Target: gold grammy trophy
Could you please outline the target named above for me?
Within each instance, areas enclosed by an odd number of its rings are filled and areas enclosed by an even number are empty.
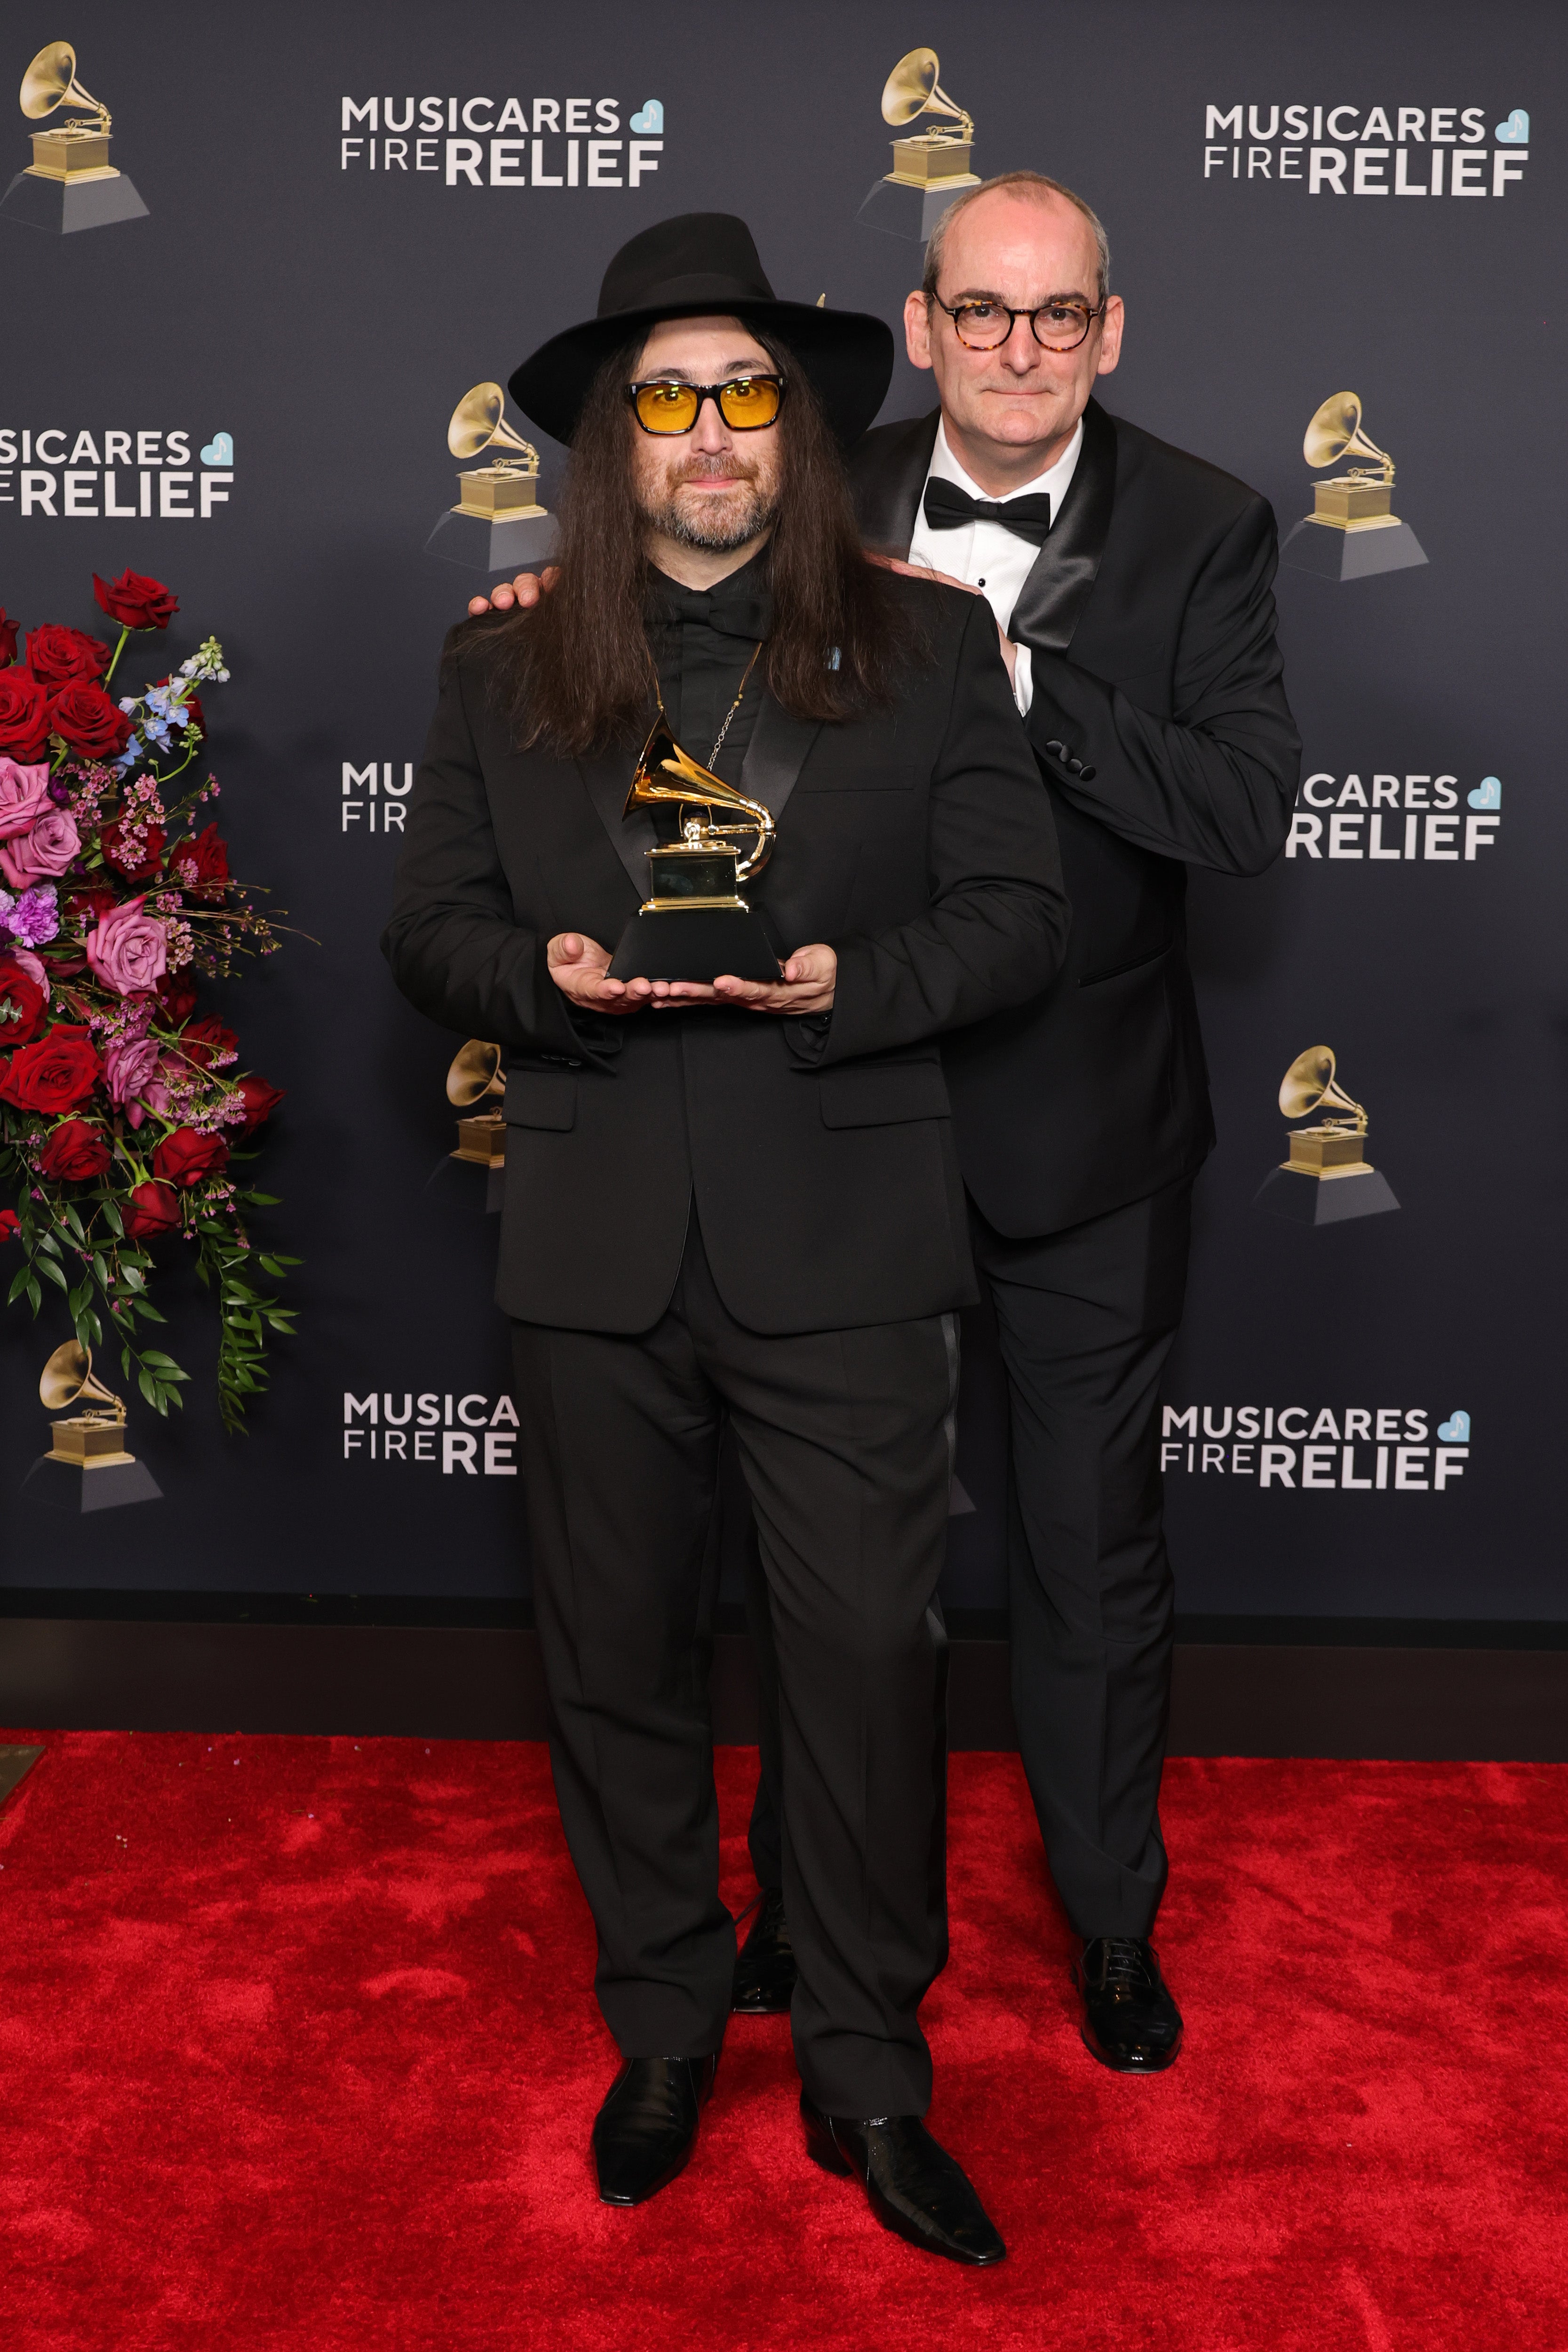
[[[76,77],[76,55],[69,42],[53,42],[38,52],[26,70],[18,99],[23,114],[37,121],[61,110],[72,110],[49,128],[32,134],[33,163],[14,179],[0,204],[0,212],[30,226],[65,234],[145,215],[148,210],[130,179],[109,162],[111,120],[108,108],[83,88]]]
[[[940,119],[892,142],[893,170],[874,186],[858,215],[866,226],[927,241],[942,215],[959,194],[981,183],[971,168],[974,127],[972,117],[941,88],[939,58],[932,49],[921,47],[908,52],[894,68],[882,92],[881,110],[885,121],[897,129],[924,117]]]
[[[1296,1222],[1321,1225],[1397,1209],[1399,1204],[1385,1179],[1365,1158],[1364,1144],[1369,1127],[1367,1112],[1336,1083],[1336,1056],[1331,1047],[1319,1045],[1296,1056],[1279,1089],[1279,1106],[1285,1118],[1297,1120],[1326,1107],[1330,1114],[1311,1126],[1289,1133],[1288,1160],[1271,1171],[1257,1198],[1272,1212]]]
[[[1362,401],[1356,394],[1343,391],[1322,403],[1310,420],[1302,444],[1305,461],[1315,469],[1333,465],[1345,457],[1371,459],[1371,466],[1352,464],[1345,473],[1314,484],[1314,509],[1290,533],[1281,560],[1342,581],[1417,565],[1427,561],[1412,530],[1392,512],[1394,460],[1371,439],[1362,425]],[[1337,535],[1327,541],[1316,536],[1320,530]]]
[[[50,1424],[51,1449],[37,1462],[25,1485],[58,1465],[78,1475],[68,1489],[65,1481],[47,1475],[37,1489],[39,1498],[88,1511],[160,1496],[161,1490],[148,1470],[126,1447],[126,1405],[93,1375],[91,1350],[73,1339],[58,1347],[47,1360],[39,1381],[39,1402],[52,1413],[78,1405],[83,1409]]]
[[[426,545],[426,552],[478,571],[510,571],[547,557],[554,544],[554,520],[538,500],[540,461],[537,449],[505,421],[503,387],[486,381],[472,387],[454,410],[447,427],[447,446],[452,456],[466,460],[490,450],[497,453],[488,465],[458,474],[458,503],[441,517]]]
[[[688,755],[675,741],[661,711],[639,756],[624,811],[673,804],[680,813],[679,839],[647,853],[651,894],[624,932],[609,967],[609,977],[710,982],[723,973],[756,981],[777,981],[782,968],[778,945],[765,917],[740,895],[740,885],[760,873],[772,854],[776,832],[770,810],[731,787]],[[738,813],[737,822],[716,821],[715,809]],[[731,842],[750,836],[752,845],[743,856]]]
[[[451,1158],[491,1169],[504,1164],[505,1120],[500,1105],[505,1094],[505,1076],[501,1066],[501,1048],[495,1043],[470,1039],[451,1061],[445,1087],[448,1101],[466,1115],[458,1120],[458,1144]]]

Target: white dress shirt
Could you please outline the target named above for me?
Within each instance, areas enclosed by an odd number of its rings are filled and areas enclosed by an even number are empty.
[[[1015,604],[1040,550],[991,520],[981,520],[953,529],[933,530],[924,519],[923,494],[907,560],[944,572],[984,592],[1002,631],[1011,635],[1010,622]],[[1050,468],[996,500],[997,505],[1029,493],[1049,496],[1053,526],[1073,477],[1083,443],[1081,418],[1063,455]],[[978,499],[989,496],[968,475],[950,448],[941,421],[927,478],[944,478]],[[1019,646],[1016,656],[1015,695],[1021,714],[1026,714],[1032,703],[1032,656],[1029,647]]]

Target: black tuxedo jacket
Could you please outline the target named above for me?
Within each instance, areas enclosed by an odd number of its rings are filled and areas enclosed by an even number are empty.
[[[1278,536],[1268,503],[1240,482],[1090,403],[1074,479],[1014,610],[1011,635],[1033,650],[1034,698],[1026,725],[1053,803],[1073,924],[1065,965],[1044,995],[949,1041],[945,1055],[964,1181],[987,1220],[1010,1237],[1044,1234],[1126,1204],[1195,1170],[1214,1142],[1205,1067],[1184,941],[1185,867],[1192,864],[1238,876],[1260,872],[1284,846],[1299,774],[1300,741],[1285,697],[1271,591]],[[937,414],[870,431],[849,458],[862,531],[868,546],[906,556],[940,421]]]
[[[894,708],[853,723],[806,726],[764,700],[742,771],[742,789],[770,804],[779,826],[773,859],[746,896],[765,909],[786,948],[824,940],[838,953],[836,1003],[826,1024],[718,1008],[614,1017],[577,1013],[549,978],[547,940],[573,929],[612,947],[646,895],[648,830],[621,821],[635,754],[627,746],[580,762],[517,749],[489,685],[487,634],[458,632],[416,785],[384,949],[400,989],[437,1022],[506,1048],[508,1132],[498,1297],[511,1317],[566,1328],[632,1334],[652,1328],[673,1294],[693,1200],[720,1293],[735,1318],[764,1335],[841,1328],[943,1313],[975,1295],[938,1034],[1037,997],[1059,965],[1068,923],[1048,802],[1016,718],[988,607],[946,589],[910,581],[908,593],[931,646]]]

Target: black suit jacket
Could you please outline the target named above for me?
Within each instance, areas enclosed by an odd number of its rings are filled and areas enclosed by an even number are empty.
[[[746,896],[765,909],[786,948],[826,940],[839,957],[835,1005],[826,1024],[718,1008],[610,1017],[576,1013],[548,975],[550,936],[575,929],[612,947],[646,894],[647,830],[621,822],[634,755],[628,746],[581,762],[517,749],[489,683],[487,634],[458,633],[416,786],[384,950],[403,992],[437,1022],[506,1047],[508,1134],[498,1297],[510,1316],[561,1327],[631,1334],[652,1327],[673,1294],[693,1199],[721,1296],[738,1319],[765,1335],[847,1328],[942,1313],[974,1296],[963,1204],[937,1035],[1038,995],[1060,963],[1068,920],[1048,802],[1018,724],[988,608],[950,590],[901,583],[931,646],[894,708],[853,723],[805,726],[765,701],[741,773],[743,791],[770,803],[780,828],[772,861]]]
[[[1268,503],[1240,482],[1090,403],[1074,480],[1016,605],[1010,634],[1033,650],[1034,698],[1026,726],[1052,797],[1073,924],[1065,966],[1041,998],[951,1040],[945,1055],[964,1181],[988,1221],[1015,1238],[1055,1231],[1142,1197],[1196,1169],[1214,1141],[1205,1060],[1185,947],[1184,897],[1188,864],[1241,876],[1260,872],[1284,846],[1299,772],[1300,741],[1285,697],[1271,591],[1278,536]],[[858,509],[868,545],[907,554],[940,418],[939,415],[872,430],[850,457]]]

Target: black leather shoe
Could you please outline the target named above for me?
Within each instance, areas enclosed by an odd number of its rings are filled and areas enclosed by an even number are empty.
[[[931,2136],[918,2116],[848,2119],[823,2115],[802,2091],[801,2106],[808,2153],[821,2168],[838,2176],[860,2178],[873,2211],[883,2226],[921,2248],[969,2266],[990,2265],[1003,2259],[1007,2250],[962,2168]]]
[[[595,2121],[592,2138],[601,2202],[627,2206],[644,2202],[670,2181],[684,2168],[697,2139],[700,2110],[711,2093],[718,2061],[716,2055],[700,2058],[642,2058],[625,2061]]]
[[[1146,1938],[1110,1937],[1089,1939],[1073,1974],[1084,1999],[1083,2043],[1100,2063],[1116,2071],[1148,2074],[1170,2067],[1179,2053],[1183,2030],[1182,2017],[1163,1979],[1155,1952]]]
[[[751,2016],[788,2013],[796,1980],[796,1969],[781,1889],[763,1889],[755,1917],[737,1958],[731,2001],[732,2011]]]

